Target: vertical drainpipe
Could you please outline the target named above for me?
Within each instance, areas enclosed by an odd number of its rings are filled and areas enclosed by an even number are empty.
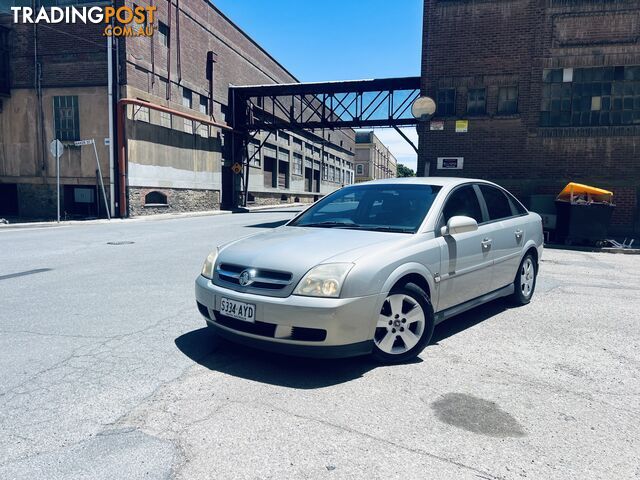
[[[176,0],[176,55],[177,57],[176,61],[176,65],[178,77],[178,83],[180,84],[182,80],[181,61],[181,56],[180,33],[180,11],[179,0]]]
[[[168,18],[169,34],[167,48],[167,88],[166,99],[169,100],[171,99],[171,36],[172,38],[171,31],[172,7],[172,0],[168,0]]]
[[[155,84],[155,58],[154,37],[153,35],[150,39],[150,44],[151,66],[151,75],[152,73],[151,81],[152,89]],[[153,7],[155,1],[151,0],[150,1],[150,6]]]
[[[124,136],[126,117],[125,119],[126,105],[118,101],[116,114],[117,120],[117,130],[118,152],[118,165],[119,187],[119,212],[121,218],[125,218],[127,215],[126,181],[126,143]]]
[[[112,36],[107,36],[107,55],[108,77],[108,114],[109,146],[109,178],[110,206],[111,216],[115,217],[115,190],[114,181],[115,177],[114,154],[114,137],[113,98],[113,43]]]

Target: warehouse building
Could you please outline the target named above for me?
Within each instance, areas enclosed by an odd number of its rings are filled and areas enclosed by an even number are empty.
[[[527,206],[548,204],[567,182],[575,181],[613,190],[616,205],[611,229],[626,234],[640,234],[639,202],[640,198],[640,17],[640,5],[637,0],[425,0],[422,70],[422,90],[437,101],[437,112],[434,118],[420,127],[419,174],[486,178],[498,182],[514,192]]]
[[[247,155],[251,156],[248,195],[243,199],[243,172],[236,173],[231,158],[232,139],[229,100],[229,86],[298,82],[294,76],[207,0],[155,2],[154,35],[116,38],[110,51],[100,24],[14,24],[10,15],[0,15],[0,67],[0,98],[0,216],[52,218],[56,215],[56,160],[49,148],[52,139],[60,139],[65,148],[59,160],[63,218],[105,216],[107,204],[114,213],[135,216],[145,214],[230,208],[240,204],[253,205],[309,202],[353,180],[354,134],[353,130],[259,133],[252,138]],[[107,201],[103,202],[98,169],[102,175]],[[92,144],[76,145],[78,141],[95,139],[95,151]],[[125,99],[121,113],[114,105]],[[109,78],[113,84],[109,99]],[[121,177],[126,188],[119,189]],[[123,4],[132,7],[137,5],[128,1]]]
[[[378,179],[393,178],[397,176],[397,161],[390,151],[380,140],[372,130],[370,131],[357,131],[355,139],[355,181],[359,182]]]

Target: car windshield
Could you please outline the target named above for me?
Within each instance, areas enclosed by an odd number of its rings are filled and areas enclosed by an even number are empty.
[[[335,193],[321,200],[307,211],[289,223],[289,226],[327,228],[341,228],[376,231],[385,231],[407,233],[413,233],[417,231],[429,210],[440,188],[439,186],[412,184],[395,185],[391,184],[369,184],[343,188]]]

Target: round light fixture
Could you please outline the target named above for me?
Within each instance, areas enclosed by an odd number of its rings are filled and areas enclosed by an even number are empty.
[[[411,109],[412,114],[415,119],[425,120],[431,117],[436,111],[436,105],[435,101],[431,98],[426,96],[421,96],[416,99],[413,103]]]

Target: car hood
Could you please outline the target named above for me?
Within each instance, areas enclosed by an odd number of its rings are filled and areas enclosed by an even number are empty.
[[[334,228],[292,227],[284,226],[273,230],[243,238],[222,248],[217,262],[255,268],[291,272],[295,280],[299,280],[309,269],[321,263],[336,262],[353,262],[366,253],[371,253],[371,247],[406,240],[408,235],[396,233],[364,231]]]

